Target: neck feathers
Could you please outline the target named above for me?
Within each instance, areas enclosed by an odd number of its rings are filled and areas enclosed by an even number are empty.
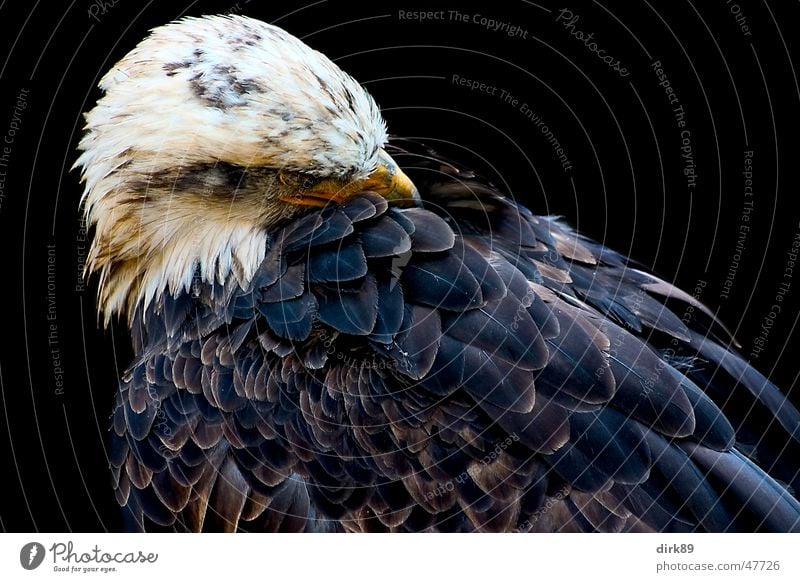
[[[121,202],[105,201],[87,211],[88,222],[95,226],[95,236],[87,259],[86,274],[99,273],[99,309],[107,326],[113,314],[127,314],[129,322],[136,307],[141,304],[145,308],[161,294],[188,292],[196,278],[205,283],[235,281],[244,288],[264,258],[268,233],[253,220],[253,214],[233,204],[220,201],[200,207],[198,200],[183,200],[178,192],[162,201],[134,198]]]

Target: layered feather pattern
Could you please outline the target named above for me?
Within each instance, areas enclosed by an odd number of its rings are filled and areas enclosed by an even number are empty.
[[[800,505],[796,498],[800,415],[779,390],[735,353],[733,339],[702,304],[665,282],[630,265],[626,258],[514,203],[489,184],[410,141],[393,154],[436,177],[417,180],[426,208],[397,209],[370,192],[306,215],[269,234],[264,261],[248,285],[206,283],[195,294],[165,295],[133,317],[136,359],[120,383],[113,418],[111,461],[116,495],[136,528],[166,527],[182,530],[343,531],[800,531]]]

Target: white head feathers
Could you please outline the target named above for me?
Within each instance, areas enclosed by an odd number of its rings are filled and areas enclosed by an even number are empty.
[[[241,169],[269,169],[306,174],[317,178],[364,179],[376,166],[380,149],[387,140],[385,124],[373,99],[358,83],[323,55],[276,26],[241,16],[214,16],[185,19],[157,28],[103,77],[99,85],[105,94],[86,116],[86,133],[78,146],[82,153],[75,165],[82,168],[84,210],[96,231],[86,270],[100,272],[100,305],[106,316],[149,300],[165,290],[176,292],[190,284],[197,269],[205,281],[223,280],[231,274],[241,281],[252,274],[263,256],[266,235],[253,218],[276,209],[261,208],[263,201],[241,195],[236,203],[202,195],[201,186],[177,182],[178,175],[222,163]],[[219,170],[205,173],[203,188],[225,178]],[[171,189],[164,191],[171,176],[176,176]]]
[[[134,147],[139,158],[143,155],[166,156],[186,164],[214,159],[245,165],[260,165],[320,175],[366,175],[375,163],[378,150],[387,140],[385,124],[372,97],[353,79],[323,55],[276,26],[242,16],[213,16],[185,19],[157,28],[107,73],[99,84],[106,94],[86,117],[88,133],[79,146],[85,152],[78,161],[87,171],[105,157],[121,153],[125,148]]]

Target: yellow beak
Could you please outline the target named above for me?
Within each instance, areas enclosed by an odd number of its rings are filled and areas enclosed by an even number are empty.
[[[417,189],[413,183],[390,156],[382,149],[379,154],[379,163],[375,170],[361,184],[361,190],[371,191],[391,201],[418,201],[420,197]]]
[[[413,183],[397,164],[383,149],[379,151],[377,167],[364,179],[344,183],[334,179],[322,180],[310,188],[281,198],[282,200],[295,204],[318,207],[324,206],[332,202],[341,203],[358,194],[367,191],[373,192],[394,203],[414,205],[420,198],[418,191]]]

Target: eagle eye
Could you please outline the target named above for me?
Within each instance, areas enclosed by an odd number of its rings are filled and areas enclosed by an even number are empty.
[[[278,174],[278,178],[281,183],[282,184],[287,187],[302,190],[309,190],[317,181],[312,175],[296,172],[290,172],[280,171]]]

